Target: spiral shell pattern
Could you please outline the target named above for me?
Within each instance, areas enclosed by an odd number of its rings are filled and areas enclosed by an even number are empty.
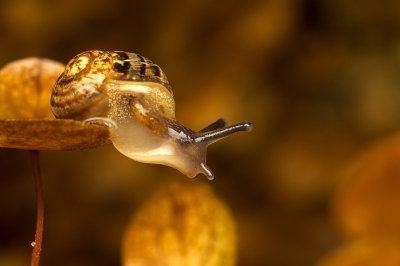
[[[51,100],[52,111],[56,118],[64,118],[82,120],[92,117],[106,115],[108,108],[108,98],[105,84],[110,80],[115,80],[131,82],[139,82],[143,81],[150,82],[155,82],[162,85],[172,94],[172,90],[166,76],[159,66],[155,64],[150,60],[138,54],[119,51],[111,52],[95,50],[91,50],[77,55],[68,63],[64,71],[58,79],[53,89]]]

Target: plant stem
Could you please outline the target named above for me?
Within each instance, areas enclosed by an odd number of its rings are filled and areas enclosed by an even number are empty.
[[[44,215],[44,204],[43,189],[41,176],[39,156],[39,150],[30,150],[29,152],[33,169],[35,185],[36,196],[37,206],[37,218],[36,225],[35,242],[32,243],[33,248],[31,260],[31,266],[39,266],[39,264],[42,242],[43,229]]]

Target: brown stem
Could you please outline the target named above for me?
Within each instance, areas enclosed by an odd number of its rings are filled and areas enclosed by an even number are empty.
[[[35,242],[32,243],[33,248],[31,260],[31,266],[39,266],[39,264],[42,242],[43,229],[44,215],[44,205],[43,190],[41,176],[39,157],[39,150],[31,150],[29,151],[34,174],[35,188],[36,193],[37,209],[36,234],[35,232]]]

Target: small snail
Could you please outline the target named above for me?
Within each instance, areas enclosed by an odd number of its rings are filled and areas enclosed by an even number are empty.
[[[119,51],[111,52],[92,50],[77,55],[69,62],[54,86],[51,98],[52,111],[56,118],[79,120],[89,122],[104,123],[110,127],[112,143],[123,154],[137,161],[167,165],[177,169],[191,178],[195,177],[198,173],[202,173],[209,179],[213,179],[213,174],[206,164],[206,150],[208,145],[231,134],[241,131],[250,131],[252,127],[250,123],[246,122],[224,128],[225,121],[220,119],[201,130],[196,132],[181,125],[175,120],[175,105],[172,91],[166,76],[159,66],[146,58],[138,54]]]

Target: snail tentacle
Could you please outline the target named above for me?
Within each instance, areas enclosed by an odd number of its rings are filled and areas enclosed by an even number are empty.
[[[201,130],[197,132],[206,132],[214,130],[225,127],[226,123],[225,119],[221,118],[219,119],[213,123],[207,126]]]

